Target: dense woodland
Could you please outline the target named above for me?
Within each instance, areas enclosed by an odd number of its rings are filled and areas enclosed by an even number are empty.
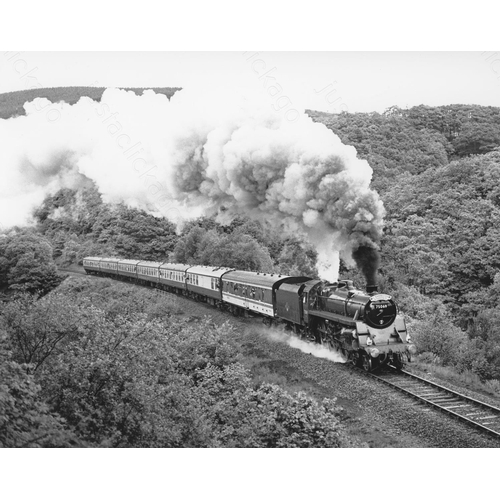
[[[229,341],[230,324],[216,325],[207,320],[191,322],[177,307],[145,291],[113,282],[66,278],[60,270],[79,263],[84,255],[105,255],[152,260],[231,266],[242,269],[317,276],[315,249],[306,241],[273,232],[266,224],[241,217],[224,226],[207,216],[188,223],[179,231],[167,220],[125,206],[104,204],[96,189],[62,190],[47,198],[34,214],[35,227],[10,229],[0,236],[0,290],[10,299],[1,308],[0,442],[8,446],[345,446],[348,442],[339,429],[333,401],[317,402],[302,394],[291,394],[272,384],[256,383],[238,361],[237,347]],[[368,160],[374,171],[372,186],[381,194],[386,210],[379,276],[381,290],[395,296],[419,350],[419,360],[477,376],[495,390],[500,389],[500,115],[500,108],[465,105],[389,109],[384,113],[331,114],[309,111],[311,116],[334,131],[347,144],[355,146],[360,157]],[[360,273],[341,262],[341,276],[364,286]]]

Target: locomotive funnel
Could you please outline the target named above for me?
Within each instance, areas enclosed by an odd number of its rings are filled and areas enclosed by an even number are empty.
[[[378,285],[370,284],[372,285],[367,285],[366,288],[367,293],[374,293],[378,292]]]

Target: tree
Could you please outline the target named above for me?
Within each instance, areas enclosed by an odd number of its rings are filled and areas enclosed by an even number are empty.
[[[7,286],[11,289],[23,290],[32,293],[45,294],[57,286],[64,278],[58,272],[52,257],[53,253],[50,243],[43,237],[29,231],[10,232],[5,238],[0,239],[0,278],[3,286]]]
[[[316,267],[317,261],[317,253],[312,245],[301,241],[297,238],[289,238],[285,243],[277,261],[281,273],[293,276],[309,276],[314,279],[319,275]]]
[[[26,373],[26,367],[13,361],[6,334],[0,331],[0,447],[10,448],[29,447],[57,447],[80,446],[84,445],[66,426],[63,420],[51,414],[47,406],[40,397],[40,386],[35,383],[33,376]]]
[[[498,130],[498,126],[491,126],[491,123],[467,123],[462,129],[460,134],[453,142],[457,156],[464,156],[476,154],[483,154],[492,151],[500,145],[500,133]]]
[[[9,335],[15,359],[18,363],[24,364],[30,372],[35,372],[45,363],[60,352],[64,345],[76,338],[86,323],[86,315],[82,309],[82,301],[78,305],[70,298],[56,294],[51,294],[39,299],[30,295],[26,294],[7,304],[2,313],[2,322]]]
[[[92,228],[92,239],[100,245],[113,246],[116,255],[144,260],[164,261],[174,248],[177,238],[174,225],[166,219],[153,216],[141,210],[125,207],[123,204],[101,210]]]
[[[235,231],[228,234],[222,233],[212,230],[206,231],[198,226],[194,226],[187,234],[179,239],[173,253],[174,260],[188,264],[208,265],[226,267],[232,267],[241,270],[271,272],[274,266],[268,250],[249,235]]]

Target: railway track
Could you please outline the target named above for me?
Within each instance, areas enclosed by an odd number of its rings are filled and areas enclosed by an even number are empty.
[[[403,370],[399,371],[389,368],[384,372],[367,374],[371,377],[405,394],[426,405],[449,415],[468,424],[473,427],[496,437],[500,439],[500,409],[457,392]]]

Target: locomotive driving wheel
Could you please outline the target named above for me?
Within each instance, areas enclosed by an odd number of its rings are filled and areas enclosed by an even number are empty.
[[[370,372],[371,371],[373,366],[371,357],[369,355],[365,354],[363,354],[362,359],[362,364],[363,368],[366,372]]]
[[[403,369],[405,364],[404,362],[403,355],[400,353],[393,355],[393,362],[396,369],[401,370]]]

